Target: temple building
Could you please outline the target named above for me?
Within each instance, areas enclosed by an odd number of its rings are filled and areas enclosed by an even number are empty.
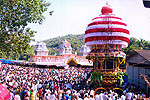
[[[48,50],[45,43],[39,42],[36,44],[36,47],[34,51],[35,51],[35,55],[34,53],[31,58],[32,58],[32,62],[33,62],[37,65],[55,66],[59,67],[72,66],[92,66],[93,64],[94,63],[89,63],[88,59],[86,59],[86,57],[88,53],[89,51],[90,53],[90,49],[84,45],[85,46],[82,46],[79,53],[72,54],[72,48],[70,43],[66,40],[64,41],[63,41],[59,48],[59,54],[57,56],[49,55],[48,54],[49,51]]]
[[[72,54],[72,48],[70,43],[66,40],[64,41],[63,41],[62,45],[60,47],[59,51],[59,55],[70,54]]]
[[[48,50],[45,43],[37,42],[35,51],[35,55],[40,56],[48,56]]]
[[[80,56],[87,56],[90,51],[91,51],[90,48],[85,45],[83,45],[80,50],[78,54]]]

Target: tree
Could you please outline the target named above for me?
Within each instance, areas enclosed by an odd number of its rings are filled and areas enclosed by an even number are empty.
[[[43,19],[44,21],[44,17],[42,14],[46,11],[47,11],[49,5],[51,5],[44,0],[0,0],[0,5],[1,3],[0,10],[0,57],[6,58],[10,57],[11,55],[15,55],[17,56],[18,54],[27,53],[28,49],[30,48],[29,43],[36,32],[27,27],[28,24],[31,23],[37,23],[42,24]],[[7,57],[6,56],[7,54]]]
[[[59,49],[60,46],[65,39],[69,42],[70,42],[72,49],[72,53],[79,52],[79,51],[82,46],[83,44],[84,46],[84,35],[83,34],[77,35],[70,34],[65,36],[59,37],[61,36],[54,38],[53,38],[46,40],[42,41],[46,43],[48,50],[49,48],[50,53],[48,54],[53,55],[56,53],[58,53]]]
[[[138,39],[132,37],[131,39],[130,37],[130,42],[128,47],[127,48],[123,48],[123,52],[125,52],[128,56],[133,50],[140,49],[145,49],[143,50],[147,49],[145,50],[150,50],[150,41],[147,41],[143,39],[138,40]]]
[[[139,45],[140,49],[149,49],[150,42],[143,39],[140,39],[139,41]]]

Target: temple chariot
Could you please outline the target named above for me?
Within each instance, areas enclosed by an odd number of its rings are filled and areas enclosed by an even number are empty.
[[[120,84],[120,86],[123,82],[123,76],[128,75],[120,70],[120,66],[123,65],[125,66],[126,59],[126,55],[123,51],[122,53],[122,48],[128,47],[129,39],[129,29],[128,31],[127,26],[122,20],[122,18],[118,17],[114,14],[113,15],[113,10],[107,3],[106,6],[102,7],[101,12],[101,14],[97,17],[93,18],[91,23],[89,23],[87,27],[84,35],[85,41],[86,46],[90,47],[91,51],[90,52],[87,56],[86,58],[90,61],[88,62],[93,62],[93,71],[90,73],[92,74],[91,78],[91,82],[99,87],[103,87],[111,89],[115,88],[117,85],[115,84]]]

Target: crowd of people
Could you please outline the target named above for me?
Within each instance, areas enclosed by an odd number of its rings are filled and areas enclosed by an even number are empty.
[[[128,91],[124,94],[119,95],[119,94],[112,90],[106,91],[95,92],[94,88],[90,87],[90,78],[88,78],[90,74],[89,74],[91,70],[90,68],[82,68],[70,67],[67,69],[58,69],[40,68],[36,68],[13,65],[3,64],[0,67],[0,81],[2,85],[8,89],[11,95],[10,99],[8,100],[135,100],[140,99],[144,97],[144,95],[140,93],[138,94],[133,93],[132,91]]]

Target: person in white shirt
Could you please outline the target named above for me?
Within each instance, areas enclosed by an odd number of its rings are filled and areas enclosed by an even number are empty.
[[[99,100],[99,95],[97,93],[95,96],[95,100]]]
[[[89,94],[94,96],[94,92],[93,88],[90,92],[91,93]]]
[[[71,93],[71,91],[68,87],[66,93],[70,95]]]
[[[79,95],[78,100],[82,100],[81,95]]]
[[[58,97],[59,99],[60,100],[62,99],[62,93],[60,93]]]
[[[56,97],[54,93],[52,92],[49,97],[49,100],[56,100]]]
[[[95,100],[93,96],[94,95],[90,95],[90,96],[89,100]]]
[[[46,93],[44,97],[44,100],[49,100],[49,97],[47,93]]]
[[[103,95],[103,99],[101,100],[108,100],[108,95],[106,94],[107,95]]]
[[[114,100],[111,98],[111,94],[108,95],[108,100]]]
[[[14,100],[14,93],[13,95],[12,90],[10,90],[10,96],[9,100]]]
[[[102,91],[99,96],[99,100],[103,100],[104,93]]]
[[[19,93],[16,93],[15,97],[14,95],[14,100],[21,100]]]
[[[129,92],[126,94],[126,98],[127,100],[131,100],[132,96],[132,94],[133,93]]]
[[[85,95],[84,98],[84,100],[89,100],[87,95]]]
[[[126,98],[124,94],[121,96],[121,100],[126,100]]]

